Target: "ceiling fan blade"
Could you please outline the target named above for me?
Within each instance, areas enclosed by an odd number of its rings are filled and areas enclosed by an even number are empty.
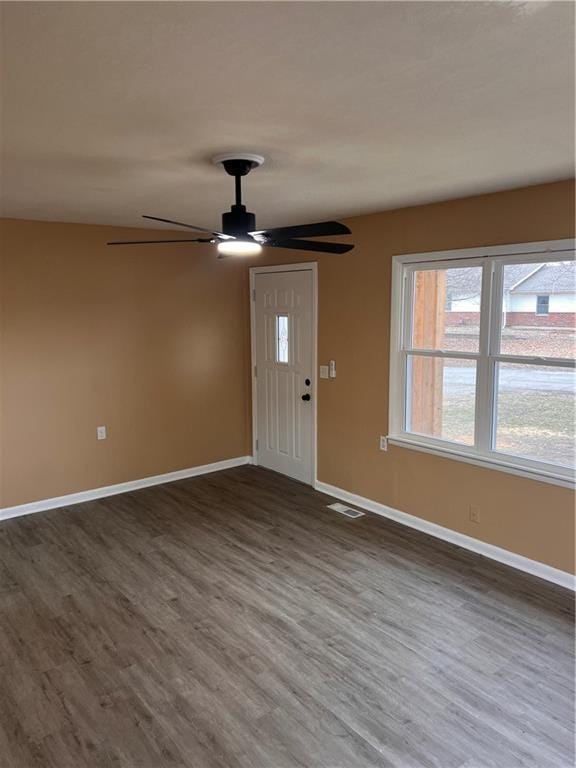
[[[122,245],[145,244],[155,244],[178,243],[190,243],[194,242],[205,243],[210,243],[214,242],[212,238],[197,238],[193,239],[183,239],[161,240],[151,240],[147,241],[143,240],[135,241],[112,241],[107,243],[107,245]]]
[[[203,228],[192,225],[187,224],[180,222],[157,217],[148,215],[142,215],[142,218],[158,221],[163,223],[167,223],[179,226],[198,231],[205,232],[210,232],[211,230],[207,228]]]
[[[251,232],[249,234],[258,238],[268,238],[272,239],[287,238],[314,237],[351,234],[351,230],[342,223],[334,221],[326,221],[317,223],[275,228]]]
[[[349,251],[353,249],[355,245],[349,244],[333,243],[291,239],[284,239],[282,240],[272,240],[261,243],[266,247],[274,247],[301,250],[341,254]]]
[[[225,235],[224,233],[211,231],[209,228],[203,228],[172,220],[157,217],[148,215],[142,215],[143,218],[147,219],[175,225],[201,232],[210,233],[220,238],[225,239],[235,239],[231,236]]]

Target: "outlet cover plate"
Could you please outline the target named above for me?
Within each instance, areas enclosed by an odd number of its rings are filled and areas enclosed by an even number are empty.
[[[469,518],[472,523],[479,524],[480,522],[480,510],[478,506],[474,505],[469,505]]]

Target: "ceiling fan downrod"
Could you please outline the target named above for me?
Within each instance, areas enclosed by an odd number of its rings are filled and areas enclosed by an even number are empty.
[[[252,169],[262,164],[263,159],[258,156],[232,157],[225,156],[221,158],[215,158],[214,162],[221,163],[227,173],[235,178],[235,202],[230,211],[222,214],[222,229],[225,234],[252,239],[247,233],[256,230],[256,219],[255,214],[248,212],[242,202],[242,177],[247,175]]]

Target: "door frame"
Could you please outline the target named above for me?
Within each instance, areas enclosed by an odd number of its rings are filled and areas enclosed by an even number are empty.
[[[250,293],[251,362],[252,446],[252,463],[258,466],[258,457],[257,442],[258,438],[257,409],[257,382],[254,374],[256,362],[256,327],[255,304],[255,279],[257,274],[275,273],[299,271],[309,271],[312,275],[312,382],[311,390],[312,400],[312,476],[311,487],[315,487],[317,480],[317,425],[318,361],[318,277],[317,262],[305,262],[303,263],[295,263],[253,267],[249,269]]]

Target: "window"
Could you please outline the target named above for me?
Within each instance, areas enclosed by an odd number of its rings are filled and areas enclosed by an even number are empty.
[[[390,441],[551,480],[570,483],[574,469],[576,281],[573,241],[558,241],[554,244],[532,244],[446,253],[395,257],[393,295],[394,299],[391,356],[390,411]],[[554,296],[554,313],[550,313],[550,296]]]
[[[276,315],[276,363],[289,363],[289,320],[288,315]]]
[[[537,298],[536,315],[549,315],[549,295],[538,295]]]

